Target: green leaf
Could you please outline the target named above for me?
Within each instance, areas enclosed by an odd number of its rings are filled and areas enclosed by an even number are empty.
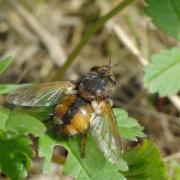
[[[22,85],[14,84],[0,84],[0,94],[7,94],[17,89],[27,85],[28,84],[20,84]]]
[[[7,121],[6,122],[5,128],[8,130],[13,130],[17,131],[22,134],[32,134],[36,136],[41,136],[46,130],[46,128],[42,122],[35,118],[27,114],[23,113],[19,111],[12,111]]]
[[[55,106],[39,106],[37,107],[16,107],[16,110],[31,115],[37,119],[43,122],[44,121],[50,120],[49,121],[51,124],[52,125],[51,121],[52,122],[53,115],[55,108]]]
[[[1,60],[0,61],[0,74],[3,73],[12,62],[12,58],[11,57],[7,57]]]
[[[82,141],[80,137],[77,137],[73,139],[70,139],[64,144],[69,153],[66,162],[64,166],[64,173],[75,177],[79,180],[84,179],[108,179],[119,179],[123,176],[117,171],[126,171],[128,168],[127,164],[123,161],[119,161],[119,164],[113,164],[109,162],[103,157],[101,153],[98,149],[96,145],[96,144],[91,136],[89,136],[87,141],[86,148],[86,156],[84,160],[81,157],[81,141]]]
[[[51,160],[53,152],[53,148],[55,145],[56,144],[54,139],[46,134],[42,135],[44,136],[39,137],[38,144],[39,157],[44,157],[44,159],[43,172],[49,174],[52,172],[52,167]]]
[[[155,144],[153,142],[145,140],[142,144],[137,146],[138,147],[133,148],[127,152],[123,155],[123,159],[125,159],[128,163],[129,167],[129,171],[123,173],[126,177],[129,180],[166,180],[167,178],[167,174],[165,165],[163,161],[159,150]]]
[[[149,16],[151,16],[153,21],[155,25],[170,35],[180,40],[180,0],[147,0],[148,5],[146,11]]]
[[[70,175],[74,177],[78,180],[86,179],[90,179],[92,180],[97,179],[102,180],[100,179],[112,180],[110,179],[124,180],[125,178],[121,172],[128,170],[128,166],[126,162],[122,158],[115,164],[110,163],[101,153],[98,148],[93,138],[90,133],[88,134],[86,148],[86,156],[84,161],[81,156],[82,149],[81,151],[82,140],[80,136],[71,137],[67,139],[62,137],[56,137],[58,136],[53,134],[49,133],[49,135],[44,135],[39,138],[39,152],[40,156],[45,158],[44,167],[45,172],[50,172],[50,166],[53,149],[54,145],[58,145],[62,146],[68,150],[68,155],[64,167],[64,174]],[[122,137],[133,140],[136,140],[136,137],[142,137],[145,135],[141,132],[143,128],[139,125],[135,119],[128,117],[127,113],[121,109],[115,107],[113,110],[117,119],[117,123],[121,133]]]
[[[94,180],[95,179],[102,179],[111,180],[112,178],[115,180],[123,180],[126,178],[118,171],[124,171],[128,170],[128,167],[126,162],[122,160],[117,164],[113,164],[107,161],[102,155],[98,149],[97,150],[96,144],[90,134],[88,136],[86,147],[86,155],[85,159],[81,159],[81,141],[82,141],[80,136],[72,137],[68,139],[52,137],[40,137],[39,146],[39,152],[43,158],[44,155],[45,159],[45,166],[48,167],[50,166],[50,161],[51,157],[49,156],[50,152],[52,155],[52,150],[54,145],[60,145],[64,147],[68,150],[68,156],[65,163],[64,168],[64,173],[68,175],[70,175],[76,178],[77,180],[88,179]]]
[[[170,173],[169,172],[170,176],[168,179],[171,180],[179,180],[180,178],[180,161],[176,160],[171,160],[173,161],[168,162],[168,169]]]
[[[4,129],[5,125],[6,122],[9,117],[10,111],[9,109],[5,108],[0,106],[0,129]]]
[[[137,122],[138,121],[134,119],[130,117],[129,118],[127,112],[122,109],[118,108],[113,108],[113,112],[114,112],[118,128],[119,128],[121,136],[127,139],[135,141],[137,140],[137,137],[143,137],[145,136],[143,132],[142,133],[143,127]]]
[[[32,149],[30,146],[32,142],[26,137],[15,137],[10,139],[1,133],[0,140],[0,168],[2,171],[4,173],[13,180],[20,180],[24,179],[27,175],[26,169],[30,166],[31,161],[32,157]]]
[[[162,51],[158,54],[153,55],[149,64],[145,69],[144,83],[147,88],[148,86],[149,91],[152,93],[158,92],[161,96],[164,96],[176,94],[180,89],[180,48],[174,48],[170,50],[164,50]]]

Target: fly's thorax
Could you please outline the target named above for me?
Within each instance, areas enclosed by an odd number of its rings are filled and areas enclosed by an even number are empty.
[[[85,100],[89,101],[96,100],[100,100],[104,99],[108,97],[112,89],[113,84],[110,81],[106,76],[103,76],[98,73],[94,72],[90,72],[90,73],[85,74],[80,80],[78,88],[79,92],[79,95],[85,99]]]

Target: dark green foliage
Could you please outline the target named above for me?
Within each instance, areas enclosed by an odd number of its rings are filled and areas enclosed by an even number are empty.
[[[152,142],[147,140],[142,143],[142,144],[137,146],[137,147],[131,149],[123,155],[123,157],[128,163],[129,167],[129,171],[125,172],[124,173],[128,180],[167,180],[167,177],[166,168],[163,161],[159,150],[155,144]]]
[[[40,121],[33,117],[27,114],[17,111],[11,111],[5,108],[1,107],[0,108],[0,170],[13,180],[20,180],[24,179],[27,175],[27,169],[30,165],[32,158],[32,152],[31,143],[32,143],[28,136],[26,137],[22,135],[34,134],[32,135],[37,136],[38,136],[42,135],[45,131],[46,129],[43,123],[40,122]]]
[[[2,107],[0,107],[0,130],[5,128],[5,125],[8,118],[9,118],[10,110],[6,108]]]
[[[39,136],[43,134],[45,132],[46,128],[44,124],[40,121],[34,117],[31,116],[22,112],[18,111],[11,111],[5,108],[1,107],[0,108],[0,118],[1,116],[0,123],[0,128],[6,130],[4,131],[8,131],[10,130],[15,131],[21,134],[32,134],[35,136]]]
[[[113,164],[109,162],[105,159],[97,148],[97,147],[91,135],[89,133],[86,146],[86,155],[85,159],[81,159],[81,144],[82,140],[80,136],[73,137],[68,139],[63,139],[52,136],[48,136],[40,137],[39,144],[39,150],[40,150],[39,154],[44,157],[45,157],[45,165],[44,170],[49,172],[50,163],[52,152],[53,146],[58,145],[60,145],[64,147],[68,150],[68,156],[65,163],[64,168],[64,173],[75,177],[79,180],[84,179],[82,178],[89,179],[104,179],[105,177],[110,180],[112,176],[115,179],[123,179],[123,175],[118,171],[125,171],[129,168],[128,167],[125,161],[121,160],[118,164]]]
[[[148,4],[146,11],[148,15],[152,17],[152,21],[156,24],[155,25],[170,35],[174,37],[179,40],[180,40],[180,0],[147,0],[147,4]]]
[[[31,145],[31,141],[26,137],[22,137],[18,136],[12,137],[15,136],[10,133],[6,133],[0,132],[0,167],[1,171],[11,178],[13,180],[20,180],[24,179],[27,175],[26,169],[30,166],[32,158],[32,150],[30,146]]]
[[[90,180],[99,179],[125,179],[125,177],[130,178],[134,180],[139,178],[139,180],[145,178],[150,180],[154,178],[158,180],[165,179],[166,175],[166,170],[158,149],[151,141],[145,141],[144,143],[124,154],[123,155],[121,160],[116,164],[112,164],[105,159],[99,151],[91,135],[89,133],[86,148],[86,157],[83,161],[81,158],[81,146],[82,140],[80,136],[74,137],[67,139],[61,138],[51,134],[43,136],[39,138],[39,152],[40,156],[45,158],[44,168],[45,172],[50,172],[50,164],[52,155],[53,147],[56,145],[60,145],[64,147],[68,150],[68,156],[64,166],[64,173],[72,176],[79,180],[84,179],[92,179]],[[135,126],[140,127],[137,121],[129,117],[126,112],[115,107],[114,111],[116,115],[119,129],[123,127],[129,128],[129,130]],[[130,138],[144,135],[141,131],[130,131],[134,132]],[[126,131],[121,131],[122,136],[126,136]],[[132,127],[130,124],[132,121]]]
[[[79,179],[87,178],[88,179],[105,179],[103,178],[111,179],[112,176],[115,179],[123,179],[123,175],[118,171],[128,171],[128,165],[122,158],[119,162],[119,164],[112,164],[105,159],[100,152],[97,147],[90,133],[87,140],[86,149],[86,157],[83,161],[81,158],[81,145],[82,141],[81,137],[77,136],[78,137],[72,137],[68,139],[58,139],[53,136],[47,136],[47,135],[40,137],[39,142],[39,152],[40,156],[45,158],[44,170],[49,173],[52,153],[53,147],[58,144],[65,147],[69,151],[68,156],[64,168],[64,172],[69,175],[71,175]],[[127,139],[136,140],[136,137],[141,137],[145,135],[141,132],[143,128],[139,125],[135,119],[128,117],[127,113],[121,109],[115,107],[114,111],[122,137],[126,137]]]
[[[123,138],[135,141],[137,140],[137,137],[143,137],[145,136],[143,132],[142,133],[143,127],[137,122],[138,121],[132,118],[133,117],[128,117],[128,113],[122,109],[118,108],[113,108],[113,112],[114,112],[116,118],[117,124],[119,128],[121,135]]]

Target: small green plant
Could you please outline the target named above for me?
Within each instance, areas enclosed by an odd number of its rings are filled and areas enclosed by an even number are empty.
[[[163,50],[158,54],[153,55],[151,61],[145,70],[144,84],[148,87],[150,92],[154,93],[157,92],[162,96],[174,95],[174,94],[178,93],[178,92],[180,88],[180,74],[179,76],[180,68],[180,49],[178,48],[174,48],[167,50]]]
[[[37,110],[32,112],[23,110],[10,110],[4,107],[0,107],[0,170],[13,180],[20,180],[26,177],[33,158],[33,154],[32,141],[29,136],[30,134],[38,138],[38,153],[40,157],[44,158],[44,173],[51,173],[51,162],[54,145],[60,145],[67,149],[68,155],[64,165],[64,173],[72,176],[79,180],[111,179],[130,180],[167,180],[167,175],[166,168],[161,156],[158,148],[153,142],[146,140],[136,147],[124,152],[118,163],[113,164],[106,160],[99,151],[90,133],[88,135],[86,157],[83,161],[81,158],[81,149],[79,146],[81,139],[79,136],[68,139],[58,137],[52,132],[50,127],[46,127],[43,122],[44,118],[40,115],[42,112]],[[152,56],[152,59],[145,69],[144,84],[152,93],[157,92],[163,96],[175,94],[180,91],[180,78],[179,74],[180,68],[180,48],[173,48],[162,51],[158,54]],[[160,0],[147,0],[148,5],[146,11],[149,16],[151,16],[155,25],[174,37],[180,39],[180,24],[179,17],[180,11],[179,0],[168,1]],[[119,4],[110,12],[98,20],[94,27],[87,32],[73,52],[72,52],[62,69],[57,72],[56,78],[61,78],[66,70],[70,65],[83,47],[94,33],[116,14],[135,0],[126,0]],[[123,139],[131,141],[135,141],[139,138],[144,137],[143,128],[136,120],[128,116],[127,112],[119,108],[113,108],[119,130]],[[0,87],[0,94],[6,94],[23,85],[3,84]],[[9,57],[0,61],[0,73],[3,73],[13,60]],[[172,12],[167,14],[168,11]]]

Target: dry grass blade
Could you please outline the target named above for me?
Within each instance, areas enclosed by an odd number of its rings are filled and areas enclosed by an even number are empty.
[[[10,1],[10,3],[16,10],[36,34],[44,45],[45,45],[48,50],[51,57],[55,64],[58,66],[62,65],[65,61],[66,57],[66,55],[62,47],[58,41],[58,38],[49,33],[38,21],[33,15],[29,12],[20,4],[16,1]]]
[[[178,153],[171,154],[171,155],[164,158],[164,161],[168,162],[169,161],[176,159],[180,159],[180,152],[176,152]]]

